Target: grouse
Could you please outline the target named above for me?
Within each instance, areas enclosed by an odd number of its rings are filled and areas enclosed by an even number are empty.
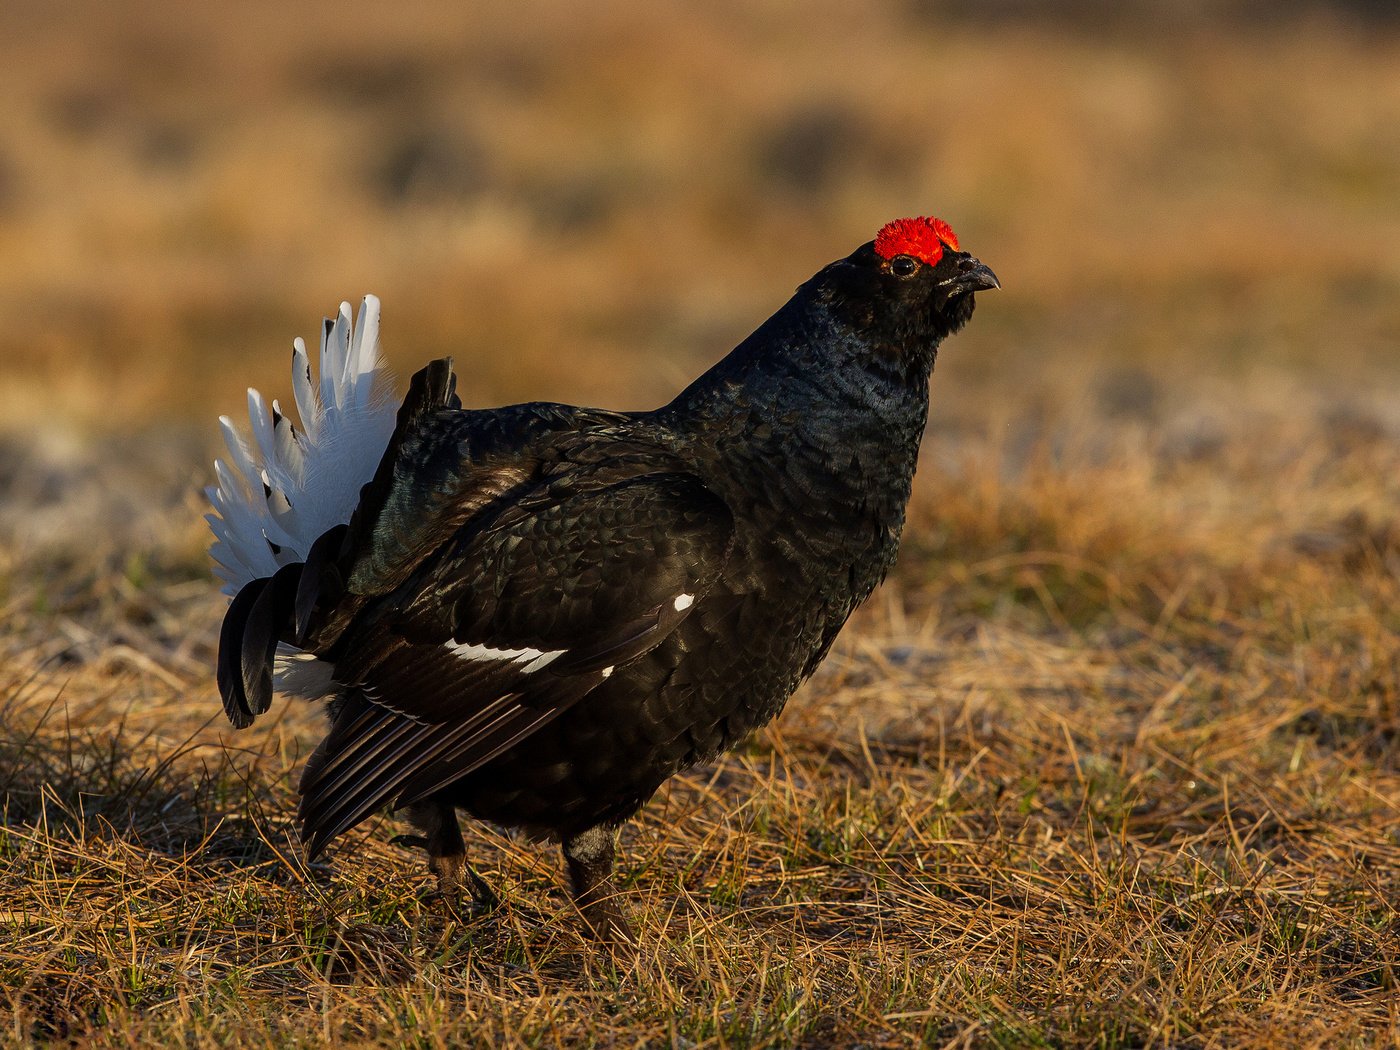
[[[661,409],[623,412],[538,402],[478,411],[461,408],[450,358],[421,369],[395,414],[378,348],[379,301],[367,296],[353,325],[348,303],[323,327],[317,380],[304,342],[294,342],[292,380],[300,427],[250,389],[251,443],[221,418],[230,459],[215,462],[211,551],[231,598],[220,632],[217,680],[227,717],[240,729],[268,710],[274,691],[329,701],[330,731],[305,763],[298,820],[310,857],[384,805],[405,810],[422,835],[401,840],[423,848],[444,893],[467,887],[484,904],[491,892],[467,864],[457,813],[560,840],[583,920],[605,943],[631,937],[611,886],[617,831],[671,775],[719,754],[776,716],[894,562],[926,418],[931,370],[941,341],[968,323],[977,291],[1000,287],[994,272],[967,252],[943,220],[916,217],[886,224],[875,239],[821,270],[748,338]]]

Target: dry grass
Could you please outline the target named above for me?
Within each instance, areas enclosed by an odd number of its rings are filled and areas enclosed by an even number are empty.
[[[251,4],[239,16],[154,3],[33,8],[9,26],[15,59],[0,67],[0,662],[0,1042],[112,1045],[1391,1046],[1400,1032],[1400,137],[1400,38],[1306,12],[1268,26],[1055,24],[1008,1],[971,20],[947,4],[813,5],[800,25],[779,2],[578,6],[538,0],[521,9],[429,4],[401,11]],[[321,732],[318,712],[292,706],[243,735],[223,726],[210,670],[221,603],[208,579],[196,492],[213,448],[212,413],[236,411],[244,382],[283,392],[286,340],[334,301],[372,288],[385,298],[391,355],[404,371],[436,352],[456,352],[473,403],[539,396],[631,406],[655,403],[752,327],[797,281],[896,213],[943,212],[1007,283],[939,361],[932,423],[902,562],[779,723],[730,758],[671,783],[625,835],[625,872],[644,951],[622,966],[592,954],[565,899],[554,850],[473,828],[471,850],[505,906],[475,920],[432,901],[417,858],[390,849],[391,818],[371,820],[314,866],[302,862],[291,824],[296,769]]]
[[[1282,535],[1263,566],[1233,559],[1234,540],[1205,547],[1151,518],[1176,512],[1139,502],[1134,478],[1085,467],[1068,472],[1039,468],[1010,489],[936,484],[925,489],[919,510],[943,524],[920,530],[899,574],[776,728],[716,767],[677,780],[627,836],[628,895],[644,940],[640,962],[617,970],[591,954],[561,892],[555,852],[476,829],[473,852],[506,901],[501,913],[467,921],[428,901],[426,877],[388,847],[385,821],[373,821],[317,866],[301,862],[291,828],[293,771],[320,731],[314,713],[289,708],[271,728],[238,738],[219,729],[206,669],[217,607],[200,584],[123,585],[102,600],[117,639],[87,653],[70,641],[41,668],[18,655],[9,662],[0,771],[6,802],[0,965],[18,1040],[90,1033],[99,1041],[273,1044],[326,1039],[415,1045],[692,1044],[1299,1045],[1364,1045],[1395,1029],[1400,958],[1400,816],[1398,806],[1400,543],[1374,534]],[[12,615],[13,626],[67,629],[67,619]]]

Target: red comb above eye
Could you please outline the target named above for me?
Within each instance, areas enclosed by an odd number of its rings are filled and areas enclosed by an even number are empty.
[[[941,219],[929,217],[897,219],[887,224],[879,231],[874,244],[876,253],[887,260],[901,254],[913,256],[929,265],[934,265],[941,259],[945,246],[956,251],[960,250],[957,238],[950,226]]]

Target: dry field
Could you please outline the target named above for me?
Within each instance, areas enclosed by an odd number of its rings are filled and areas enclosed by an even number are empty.
[[[1400,28],[1386,3],[1153,3],[1109,19],[1077,1],[1053,19],[1028,2],[778,3],[501,3],[180,5],[72,0],[5,11],[0,115],[0,1044],[243,1046],[1388,1046],[1400,1041]],[[220,412],[239,414],[244,384],[286,397],[287,343],[342,298],[381,294],[390,358],[403,376],[432,355],[455,353],[470,404],[546,397],[635,408],[658,403],[741,338],[811,273],[901,213],[943,214],[1005,283],[943,354],[902,561],[780,721],[737,753],[665,788],[625,836],[624,866],[643,951],[625,964],[593,955],[566,900],[555,850],[474,827],[471,851],[504,906],[476,919],[435,903],[418,859],[386,845],[399,824],[377,817],[308,867],[291,827],[296,769],[318,737],[319,712],[289,705],[241,735],[224,724],[210,669],[222,603],[208,574],[200,503]]]

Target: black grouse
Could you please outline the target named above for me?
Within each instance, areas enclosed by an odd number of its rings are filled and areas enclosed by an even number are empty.
[[[718,755],[773,718],[824,657],[847,618],[885,576],[896,555],[927,412],[930,374],[939,344],[972,317],[975,291],[1000,287],[992,270],[964,251],[946,222],[922,217],[888,223],[873,241],[819,271],[759,329],[663,408],[637,414],[538,402],[480,411],[461,409],[450,359],[435,361],[415,375],[395,419],[377,354],[378,302],[369,296],[354,326],[346,304],[323,332],[318,391],[304,344],[297,340],[292,372],[301,429],[250,390],[251,445],[224,419],[231,461],[216,463],[214,554],[232,597],[221,631],[217,681],[229,719],[240,729],[268,710],[274,690],[329,699],[331,730],[307,763],[301,783],[301,829],[311,855],[383,806],[406,809],[444,892],[468,882],[479,899],[490,893],[467,864],[456,813],[561,839],[578,906],[599,938],[626,939],[629,931],[610,889],[617,829],[674,773]]]

